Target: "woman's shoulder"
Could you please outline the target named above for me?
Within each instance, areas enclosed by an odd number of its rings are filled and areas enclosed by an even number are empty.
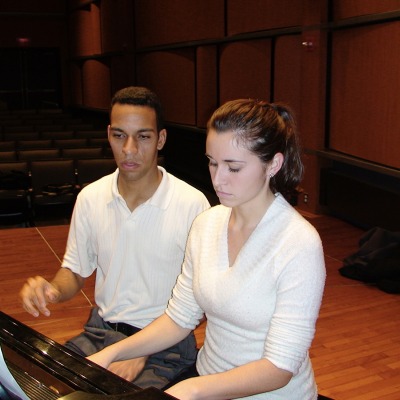
[[[296,237],[299,241],[305,240],[306,241],[313,238],[319,241],[320,239],[319,234],[316,229],[309,220],[290,204],[288,202],[282,195],[278,195],[276,201],[276,210],[275,208],[276,216],[276,222],[280,224],[280,226],[284,227],[283,231],[287,235]]]

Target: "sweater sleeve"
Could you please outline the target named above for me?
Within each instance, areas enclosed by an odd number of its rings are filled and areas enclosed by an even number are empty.
[[[172,296],[169,302],[165,313],[179,325],[184,328],[194,329],[199,323],[203,315],[203,311],[199,306],[195,298],[193,288],[193,266],[190,253],[193,249],[193,230],[192,228],[188,238],[184,260],[181,273],[178,277],[177,282],[173,290]]]
[[[312,226],[304,230],[304,225],[300,235],[296,234],[295,230],[291,232],[285,246],[285,251],[281,251],[278,257],[275,279],[277,283],[276,306],[265,342],[264,356],[278,367],[289,371],[296,375],[306,357],[315,333],[315,326],[321,304],[326,275],[322,245],[318,234]]]

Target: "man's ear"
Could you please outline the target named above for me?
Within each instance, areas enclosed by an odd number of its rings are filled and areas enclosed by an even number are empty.
[[[164,147],[166,140],[167,136],[167,132],[166,129],[162,129],[159,133],[159,135],[157,145],[157,149],[160,150]]]

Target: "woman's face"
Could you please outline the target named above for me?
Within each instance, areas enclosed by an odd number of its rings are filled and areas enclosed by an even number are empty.
[[[261,198],[265,198],[269,189],[269,179],[270,167],[265,165],[259,158],[247,149],[235,142],[234,137],[234,133],[230,131],[219,133],[212,129],[210,129],[207,136],[206,147],[206,155],[209,160],[209,169],[214,189],[221,203],[226,206],[232,207],[239,206],[256,201]]]

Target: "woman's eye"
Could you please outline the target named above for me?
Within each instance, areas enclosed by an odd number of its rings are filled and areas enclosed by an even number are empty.
[[[236,173],[240,171],[240,169],[238,168],[233,168],[229,167],[229,172]]]
[[[214,162],[209,161],[209,167],[216,167],[217,164]]]

